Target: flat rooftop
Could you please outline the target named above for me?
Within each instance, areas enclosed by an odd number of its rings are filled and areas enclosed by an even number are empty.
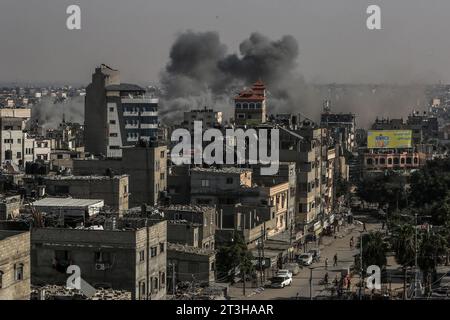
[[[86,207],[94,205],[104,204],[104,200],[102,199],[86,199],[64,198],[55,198],[49,197],[33,202],[32,204],[33,206],[60,207]]]
[[[186,253],[187,253],[210,256],[210,255],[214,254],[214,250],[196,247],[179,244],[171,243],[167,242],[167,249],[169,250]]]
[[[0,241],[10,237],[18,235],[25,232],[27,231],[20,231],[4,230],[0,230]]]
[[[252,169],[248,168],[225,167],[221,168],[211,168],[193,167],[195,168],[191,168],[191,172],[197,172],[214,173],[219,173],[217,174],[226,173],[238,174],[246,172],[252,172]]]
[[[84,181],[89,180],[109,180],[114,179],[112,180],[117,180],[130,176],[126,174],[122,174],[124,175],[115,175],[111,177],[109,176],[92,175],[84,176],[77,176],[71,175],[67,176],[61,175],[50,175],[43,178],[46,180],[54,180],[58,181],[60,180],[62,181],[67,180],[65,181],[82,180]]]
[[[215,210],[215,207],[210,206],[206,205],[177,205],[173,204],[175,205],[163,206],[159,206],[160,211],[179,211],[198,212],[203,212],[206,210]]]

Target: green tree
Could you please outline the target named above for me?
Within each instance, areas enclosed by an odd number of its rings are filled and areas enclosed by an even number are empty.
[[[405,268],[410,267],[414,265],[415,257],[415,232],[414,227],[410,224],[403,224],[395,231],[391,239],[392,247],[395,253],[395,258],[397,262]]]
[[[218,250],[216,257],[218,276],[219,279],[225,279],[233,284],[236,272],[238,269],[241,274],[251,274],[253,271],[252,256],[251,252],[247,248],[247,246],[241,234],[241,233],[235,231],[233,235],[232,240],[228,245],[221,246]]]
[[[418,259],[418,265],[420,269],[423,273],[423,278],[425,285],[426,283],[427,292],[430,292],[431,288],[431,280],[436,280],[436,269],[438,264],[442,263],[442,258],[447,252],[447,239],[442,234],[438,232],[428,231],[421,232]]]
[[[358,184],[357,191],[358,196],[363,200],[370,203],[378,203],[383,206],[385,205],[389,205],[390,210],[399,209],[406,207],[408,195],[406,187],[406,179],[405,177],[394,172],[388,172],[384,175],[365,179]]]
[[[362,244],[363,270],[366,270],[368,266],[372,265],[376,265],[383,269],[386,265],[387,261],[386,256],[388,249],[388,243],[385,241],[383,233],[378,231],[374,232],[373,231],[362,235]],[[357,255],[356,265],[359,270],[360,268],[360,254]],[[361,236],[358,242],[358,247],[361,248]]]

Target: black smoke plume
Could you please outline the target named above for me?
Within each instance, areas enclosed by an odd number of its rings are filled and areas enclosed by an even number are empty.
[[[318,122],[324,99],[330,99],[334,112],[356,112],[357,121],[366,128],[378,116],[406,116],[413,108],[417,108],[417,101],[424,101],[422,88],[415,85],[407,86],[384,86],[375,88],[371,85],[357,85],[343,86],[339,92],[326,86],[320,86],[307,84],[298,70],[299,46],[294,36],[286,35],[277,40],[273,40],[259,33],[253,33],[239,45],[239,53],[228,53],[227,47],[221,42],[218,32],[198,32],[188,31],[178,35],[171,48],[169,62],[161,75],[161,81],[165,94],[161,104],[161,117],[167,121],[178,121],[184,111],[209,106],[218,111],[224,111],[224,120],[233,116],[232,100],[235,94],[245,86],[249,86],[260,78],[268,87],[268,113],[294,113]]]

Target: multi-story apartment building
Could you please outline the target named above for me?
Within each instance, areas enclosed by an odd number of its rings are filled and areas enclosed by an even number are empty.
[[[288,214],[289,202],[289,181],[284,181],[277,183],[273,183],[266,185],[255,185],[252,180],[252,170],[248,168],[241,168],[228,167],[220,169],[212,168],[191,168],[191,202],[195,204],[204,204],[215,205],[219,212],[222,208],[229,213],[228,216],[232,216],[231,220],[235,220],[237,215],[242,215],[244,220],[252,218],[244,217],[250,212],[246,209],[242,210],[242,206],[251,208],[258,213],[255,219],[261,223],[265,221],[273,221],[273,224],[268,225],[267,233],[270,236],[277,234],[286,230],[289,224]],[[252,223],[232,223],[236,227],[249,227]]]
[[[18,231],[0,230],[0,300],[29,300],[30,296],[30,232]]]
[[[91,82],[86,89],[85,108],[85,150],[94,154],[101,154],[113,158],[120,158],[122,153],[121,147],[134,145],[140,140],[156,140],[158,131],[158,99],[146,95],[146,90],[138,85],[120,82],[120,72],[105,65],[95,69]]]
[[[211,128],[220,127],[222,124],[222,112],[218,111],[214,111],[213,109],[208,109],[205,107],[204,109],[200,109],[184,112],[184,120],[182,124],[185,127],[192,133],[194,129],[194,121],[202,121],[202,128]]]
[[[215,248],[215,239],[214,239],[216,227],[216,208],[208,206],[184,205],[170,205],[172,206],[161,207],[157,208],[164,213],[164,218],[171,221],[171,225],[176,221],[180,222],[185,221],[189,222],[198,226],[198,235],[196,247],[202,248],[213,249]],[[170,230],[175,230],[172,226]]]
[[[255,125],[267,122],[266,121],[266,87],[262,81],[258,81],[253,84],[251,88],[245,89],[238,94],[234,99],[235,105],[235,118],[234,120],[237,125]]]
[[[122,212],[128,209],[129,199],[129,175],[97,176],[93,175],[89,176],[75,176],[71,175],[67,176],[63,175],[52,175],[50,176],[43,177],[42,181],[46,187],[45,192],[52,196],[71,196],[75,198],[92,199],[103,199],[106,206],[118,211]]]
[[[329,129],[329,133],[333,138],[337,144],[341,145],[344,150],[350,152],[355,151],[356,145],[356,139],[355,135],[356,131],[356,126],[355,115],[351,113],[332,113],[329,106],[329,102],[327,101],[324,107],[324,111],[321,115],[321,127]]]
[[[295,221],[297,228],[305,233],[311,231],[318,234],[321,230],[321,224],[319,219],[324,212],[323,195],[326,181],[323,176],[325,174],[326,162],[328,154],[328,146],[324,141],[325,130],[305,122],[303,126],[293,129],[281,128],[280,133],[280,161],[292,162],[296,162],[297,177],[296,200],[296,214]]]
[[[75,175],[106,175],[108,171],[116,175],[120,175],[125,174],[129,175],[129,191],[130,195],[129,202],[129,206],[139,206],[144,203],[156,206],[162,197],[162,193],[167,190],[167,146],[151,142],[147,144],[134,147],[127,147],[123,148],[123,154],[121,159],[73,159],[73,171]]]
[[[6,163],[6,162],[23,167],[28,162],[39,160],[48,161],[50,157],[50,141],[41,137],[35,137],[31,136],[26,132],[25,127],[31,116],[30,109],[0,109],[0,163]]]
[[[108,230],[49,228],[36,228],[32,230],[31,235],[32,248],[31,253],[31,281],[33,285],[39,285],[52,284],[61,285],[66,283],[67,277],[66,270],[68,266],[74,264],[79,266],[81,270],[81,278],[93,286],[130,291],[132,299],[151,300],[164,299],[166,295],[167,228],[166,221],[151,221],[143,219],[133,227],[128,226],[124,231],[119,221],[118,229]]]

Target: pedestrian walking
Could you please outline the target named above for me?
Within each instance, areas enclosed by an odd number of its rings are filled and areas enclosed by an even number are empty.
[[[326,258],[325,261],[325,270],[327,270],[328,266],[328,258]]]
[[[334,258],[334,261],[333,266],[337,266],[338,261],[337,252],[334,256],[333,260]]]

